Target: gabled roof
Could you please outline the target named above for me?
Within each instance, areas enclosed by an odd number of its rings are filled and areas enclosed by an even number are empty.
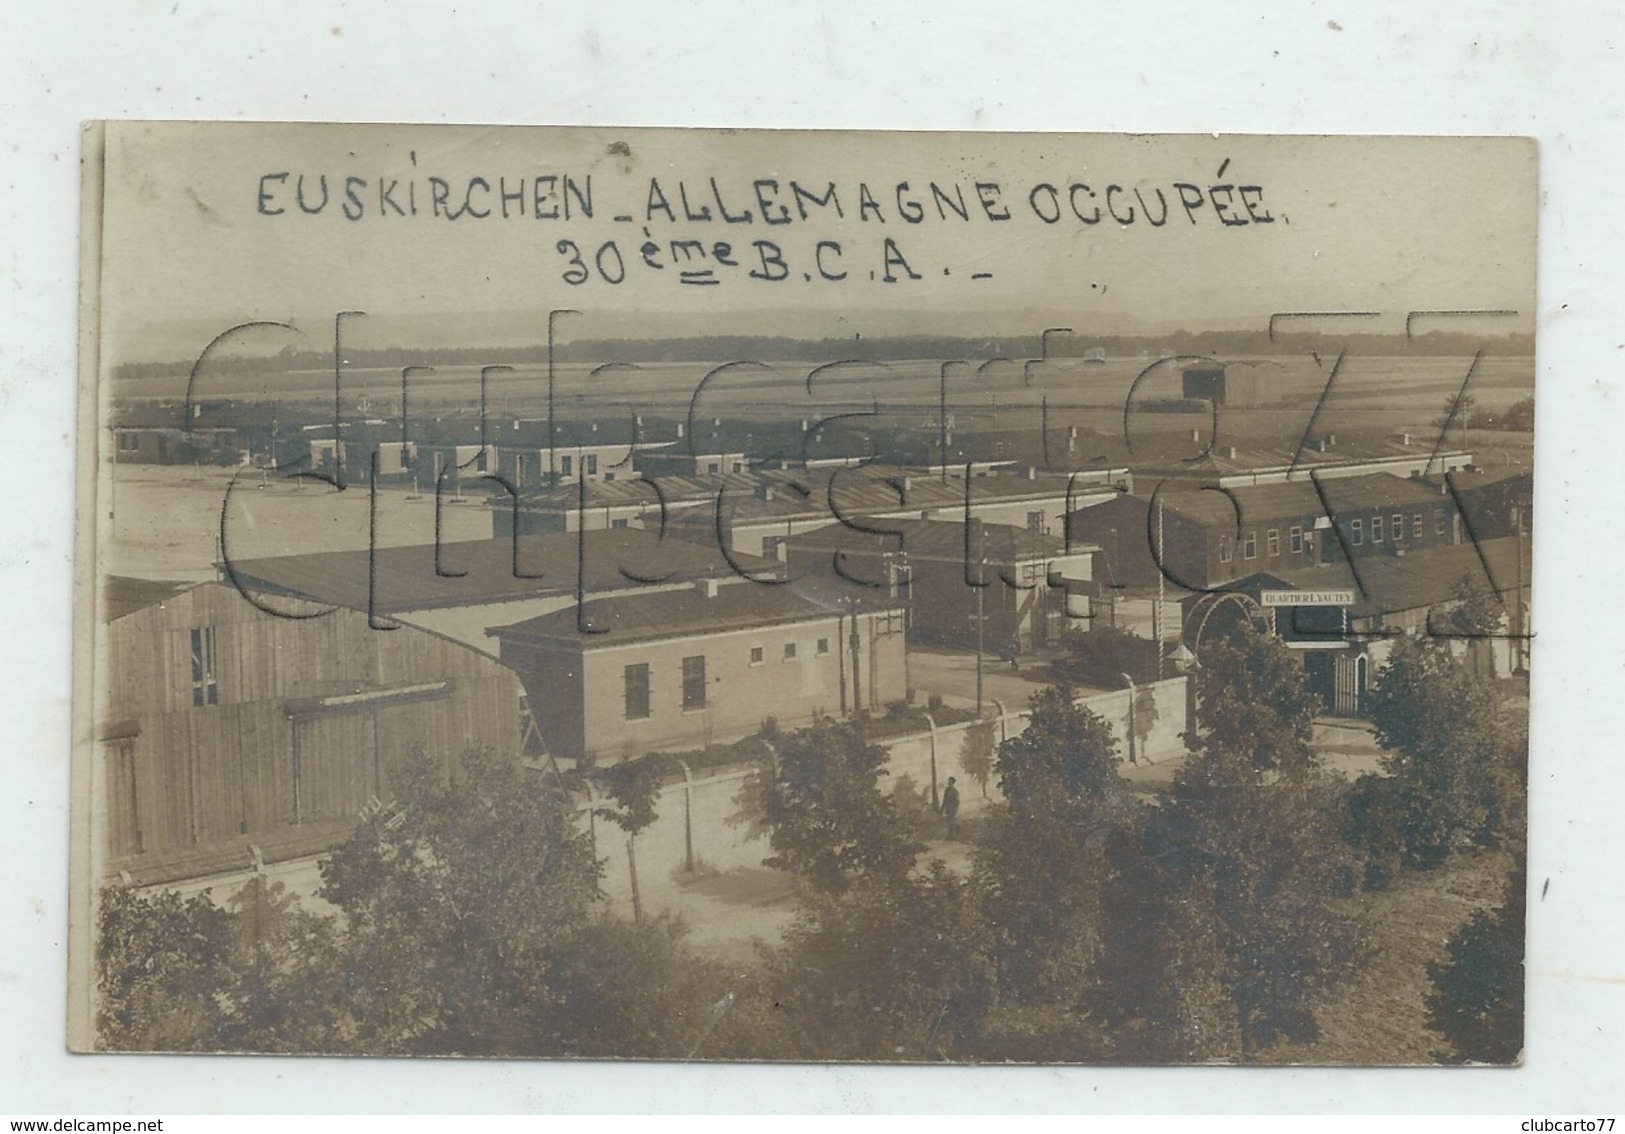
[[[1344,587],[1364,592],[1349,612],[1354,618],[1421,609],[1454,600],[1456,583],[1464,577],[1488,593],[1491,589],[1504,596],[1512,595],[1520,584],[1518,539],[1509,537],[1394,555],[1361,557],[1352,567],[1348,562],[1281,573],[1280,579],[1295,589],[1323,589]],[[1529,586],[1529,564],[1526,558],[1522,571],[1522,586]]]
[[[520,508],[540,512],[569,512],[581,507],[584,498],[586,508],[644,507],[659,510],[663,501],[666,506],[691,505],[712,500],[718,489],[718,480],[673,476],[644,477],[630,471],[612,481],[596,480],[524,492],[520,502]]]
[[[196,584],[178,581],[160,581],[116,575],[106,576],[103,584],[101,609],[103,620],[110,622],[140,609],[163,602],[191,588]]]
[[[670,476],[619,478],[611,482],[589,481],[585,489],[586,508],[659,507],[662,499],[668,508],[713,503],[721,496],[725,523],[736,524],[767,520],[866,515],[893,515],[964,508],[967,495],[966,480],[894,466],[868,465],[799,469],[763,469],[724,476],[692,477]],[[1065,499],[1071,482],[1066,474],[971,477],[968,496],[973,506],[992,503]],[[520,507],[533,511],[562,512],[581,507],[581,487],[570,485],[524,493]],[[1112,486],[1091,481],[1070,486],[1075,500],[1116,491]]]
[[[1214,490],[1172,491],[1159,496],[1160,504],[1169,511],[1204,524],[1232,528],[1238,521],[1244,526],[1275,521],[1325,516],[1329,509],[1332,516],[1393,507],[1437,506],[1448,501],[1436,486],[1422,479],[1378,473],[1360,476],[1322,479],[1316,484],[1308,478],[1279,483]]]
[[[1325,470],[1378,462],[1432,457],[1435,437],[1413,434],[1408,442],[1389,433],[1368,431],[1338,431],[1335,437],[1311,438],[1306,445],[1298,435],[1284,437],[1276,444],[1249,438],[1230,443],[1222,433],[1215,442],[1205,429],[1200,440],[1192,442],[1189,431],[1171,429],[1152,432],[1148,430],[1136,434],[1131,453],[1120,439],[1095,434],[1079,440],[1080,448],[1087,444],[1124,461],[1137,471],[1154,472],[1173,477],[1196,478],[1274,471],[1320,469]],[[1439,460],[1465,458],[1466,452],[1446,448],[1437,453]]]
[[[844,611],[818,603],[793,591],[787,586],[737,580],[716,586],[714,595],[707,595],[698,587],[650,593],[589,599],[579,611],[575,606],[508,626],[492,627],[487,633],[504,641],[573,642],[586,649],[683,636],[712,634],[798,622],[832,619]],[[583,619],[592,630],[584,633],[580,627]]]
[[[1053,557],[1068,553],[1065,539],[1012,525],[988,523],[978,525],[938,520],[904,520],[855,517],[849,521],[791,537],[788,542],[791,552],[801,551],[875,555],[904,551],[911,557],[962,561],[966,555],[967,526],[982,529],[982,548],[990,560],[1001,562]],[[1073,545],[1072,554],[1096,550],[1092,545]],[[854,523],[880,531],[859,530]]]
[[[520,537],[517,567],[524,577],[515,576],[514,542],[507,537],[443,544],[439,561],[444,570],[463,573],[452,577],[437,574],[433,544],[377,549],[375,562],[376,610],[383,612],[501,602],[575,590],[584,542],[587,592],[623,589],[660,582],[735,575],[735,570],[715,544],[683,540],[636,528]],[[358,609],[368,608],[370,554],[362,550],[266,558],[231,563],[242,585]],[[755,577],[783,571],[777,562],[734,553],[731,558]]]

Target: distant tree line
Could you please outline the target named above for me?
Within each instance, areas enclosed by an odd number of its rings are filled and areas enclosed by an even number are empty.
[[[1163,354],[1251,357],[1344,349],[1363,355],[1470,356],[1480,350],[1494,356],[1533,357],[1534,336],[1525,334],[1486,336],[1435,331],[1413,337],[1391,334],[1278,333],[1272,338],[1266,330],[1205,331],[1180,329],[1157,335],[1078,332],[1068,335],[986,336],[914,335],[806,339],[776,335],[715,335],[653,338],[577,339],[555,343],[555,360],[568,363],[655,362],[705,363],[738,360],[823,362],[844,360],[887,361],[910,359],[1077,358],[1103,350],[1108,358],[1135,357],[1144,352],[1153,360]],[[460,347],[384,347],[346,350],[346,365],[355,368],[394,368],[411,365],[476,366],[490,364],[537,366],[547,362],[546,343],[512,346]],[[287,348],[271,355],[235,356],[218,364],[241,374],[331,370],[332,352]],[[185,376],[193,365],[190,359],[166,361],[122,362],[113,368],[116,382]]]

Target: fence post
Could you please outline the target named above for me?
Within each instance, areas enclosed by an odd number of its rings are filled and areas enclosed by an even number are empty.
[[[692,817],[693,778],[689,765],[678,757],[677,762],[682,770],[684,778],[684,798],[685,870],[691,876],[695,872],[694,857]]]
[[[929,728],[930,790],[931,803],[934,811],[940,807],[938,784],[938,764],[937,759],[938,727],[932,715],[927,711],[922,711]]]

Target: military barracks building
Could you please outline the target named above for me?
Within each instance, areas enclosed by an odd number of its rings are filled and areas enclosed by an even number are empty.
[[[665,749],[693,748],[755,732],[770,717],[784,727],[797,727],[819,716],[877,710],[908,695],[903,606],[885,598],[830,608],[779,585],[709,579],[682,590],[589,599],[584,605],[489,630],[500,643],[500,659],[522,677],[549,751],[560,756],[616,758]]]
[[[873,593],[907,602],[910,640],[974,648],[979,639],[989,652],[1025,653],[1055,643],[1067,627],[1088,628],[1092,560],[1098,549],[1090,545],[1070,547],[1058,536],[1013,525],[920,520],[894,521],[864,519],[865,531],[841,523],[789,539],[786,545],[789,573],[795,581],[811,574],[846,580],[854,594]]]
[[[1329,479],[1317,484],[1304,480],[1237,487],[1166,491],[1153,498],[1128,495],[1070,514],[1068,529],[1071,541],[1098,544],[1102,549],[1099,577],[1112,585],[1132,588],[1155,585],[1161,573],[1173,584],[1198,591],[1260,572],[1280,573],[1368,556],[1399,555],[1458,543],[1462,535],[1456,508],[1450,495],[1437,485],[1417,478],[1382,473]]]

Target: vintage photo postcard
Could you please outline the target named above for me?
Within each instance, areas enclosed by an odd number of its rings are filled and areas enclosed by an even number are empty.
[[[804,1061],[1381,1064],[1512,1063],[1522,1056],[1534,352],[1535,146],[1517,138],[1040,135],[120,122],[86,128],[71,1044],[79,1050]]]

